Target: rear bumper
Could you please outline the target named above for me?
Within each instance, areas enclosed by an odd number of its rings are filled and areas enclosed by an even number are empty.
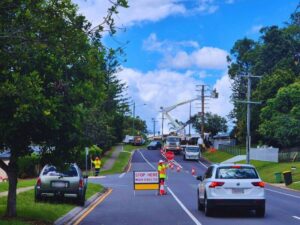
[[[242,199],[244,200],[237,199],[239,200],[233,199],[210,199],[209,201],[208,199],[208,204],[212,207],[224,207],[222,206],[231,207],[236,207],[249,208],[253,209],[254,208],[261,207],[265,206],[265,199]]]
[[[59,190],[57,189],[53,190],[45,189],[40,189],[36,188],[36,193],[37,195],[53,197],[51,196],[58,196],[69,197],[74,198],[83,196],[85,191],[84,189],[78,190]]]

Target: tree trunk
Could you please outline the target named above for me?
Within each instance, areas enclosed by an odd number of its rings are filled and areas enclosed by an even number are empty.
[[[17,182],[17,167],[15,163],[10,161],[7,172],[9,183],[9,188],[7,200],[7,207],[5,216],[8,217],[15,217],[17,216],[16,205],[16,200],[17,194],[16,196]]]

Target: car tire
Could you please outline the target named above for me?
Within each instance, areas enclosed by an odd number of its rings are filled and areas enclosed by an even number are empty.
[[[208,201],[208,200],[206,196],[206,195],[205,193],[204,202],[204,210],[205,216],[209,217],[210,216],[212,215],[212,208]]]
[[[183,159],[184,160],[186,160],[186,156],[184,154]]]
[[[77,200],[77,204],[80,206],[84,206],[85,204],[85,192],[83,195],[78,197]]]
[[[265,215],[265,206],[261,206],[261,207],[256,208],[255,212],[257,217],[264,217]]]
[[[197,191],[197,203],[198,209],[199,211],[203,211],[204,210],[204,206],[200,201],[199,195],[199,191]]]

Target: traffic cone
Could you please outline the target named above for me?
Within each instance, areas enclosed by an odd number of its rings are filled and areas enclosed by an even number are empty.
[[[177,166],[177,172],[180,172],[180,168],[181,167]]]
[[[172,171],[174,168],[174,164],[171,163],[170,167]]]
[[[165,195],[164,184],[163,180],[162,182],[161,180],[160,187],[160,195]]]
[[[194,176],[196,173],[196,172],[194,168],[192,168],[191,174]]]

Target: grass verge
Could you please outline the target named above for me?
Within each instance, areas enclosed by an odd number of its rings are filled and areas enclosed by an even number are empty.
[[[221,151],[209,152],[211,151],[207,151],[203,153],[202,152],[202,157],[203,157],[210,161],[211,162],[215,163],[219,163],[231,158],[235,156],[233,155],[232,155],[226,152]]]
[[[120,152],[119,156],[118,157],[115,161],[113,166],[110,170],[102,171],[101,170],[100,175],[105,175],[118,173],[122,173],[127,165],[129,161],[131,156],[131,152],[132,152],[137,149],[143,148],[146,146],[137,146],[127,145],[123,145],[123,152]]]
[[[67,213],[75,207],[76,207],[76,204],[64,203],[56,201],[44,201],[36,203],[34,200],[34,190],[30,190],[17,195],[17,211],[18,217],[14,220],[10,220],[0,219],[0,224],[11,225],[45,225],[52,224],[56,220]],[[102,185],[89,183],[86,195],[86,199],[90,197],[98,192],[102,192],[104,187],[100,186]],[[6,207],[7,197],[0,197],[0,215],[4,215]]]
[[[32,186],[34,186],[36,182],[36,179],[19,179],[18,181],[17,188],[27,187]],[[1,182],[0,185],[0,192],[3,192],[8,191],[8,182]]]

